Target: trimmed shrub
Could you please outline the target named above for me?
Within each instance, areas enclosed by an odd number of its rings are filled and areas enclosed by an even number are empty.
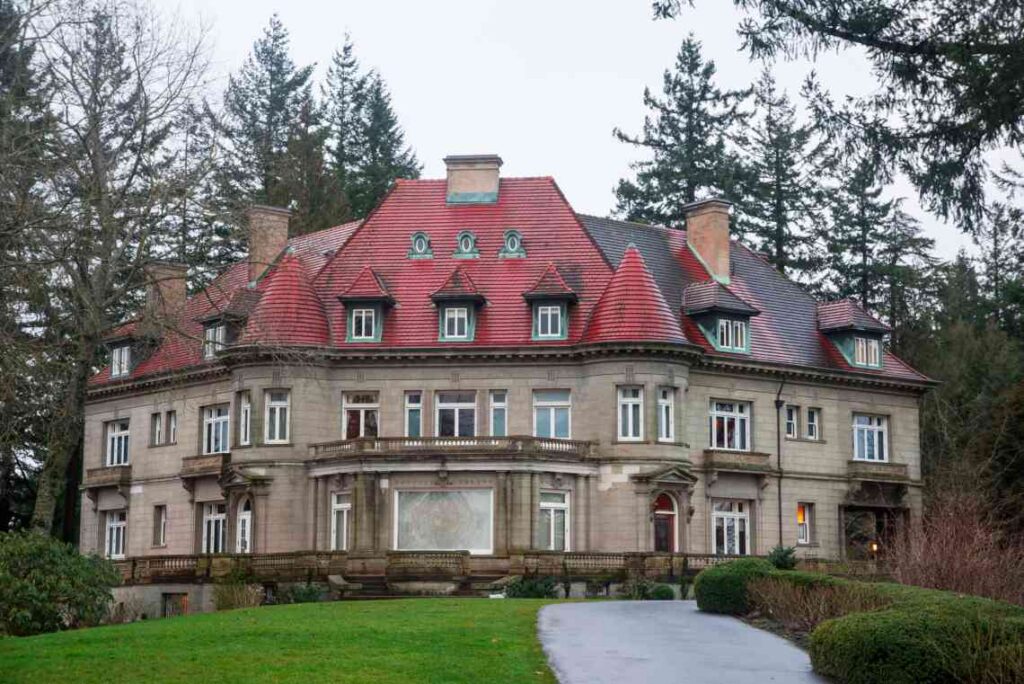
[[[824,621],[857,612],[877,610],[891,605],[894,599],[872,590],[870,586],[829,577],[800,573],[793,577],[794,573],[789,571],[751,580],[747,588],[751,608],[778,622],[787,629],[799,632],[809,632]]]
[[[505,594],[507,598],[556,598],[556,582],[555,578],[549,576],[547,577],[517,577],[507,584],[505,590]]]
[[[264,596],[264,588],[258,584],[249,584],[242,582],[227,582],[214,585],[214,604],[217,611],[257,607],[262,604]]]
[[[794,547],[786,547],[778,545],[771,549],[766,559],[778,570],[795,570],[797,563],[796,551]]]
[[[323,598],[325,593],[322,586],[310,583],[304,584],[295,584],[283,589],[278,592],[277,599],[277,603],[288,604],[320,602]]]
[[[706,612],[736,615],[744,615],[750,611],[746,585],[754,578],[765,577],[774,572],[774,567],[764,559],[750,558],[731,561],[707,568],[700,572],[695,581],[695,595],[699,609]]]
[[[82,555],[71,545],[42,534],[24,531],[0,533],[0,634],[28,635],[94,625],[107,617],[112,598],[111,589],[121,583],[121,576],[113,564],[99,557]]]
[[[653,600],[675,600],[675,593],[671,586],[664,584],[657,584],[651,592],[650,598]]]

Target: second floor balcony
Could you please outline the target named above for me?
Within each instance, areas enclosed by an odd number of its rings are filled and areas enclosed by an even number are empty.
[[[313,459],[330,459],[361,458],[377,456],[422,456],[445,455],[507,457],[529,457],[585,460],[594,456],[594,443],[589,441],[520,436],[496,437],[491,436],[461,437],[368,437],[313,444],[309,448]]]

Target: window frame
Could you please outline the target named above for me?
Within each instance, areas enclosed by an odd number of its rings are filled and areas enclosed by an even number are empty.
[[[858,462],[877,463],[889,463],[889,417],[885,415],[859,412],[854,412],[852,423],[853,447],[853,460]],[[880,452],[880,456],[873,458],[867,458],[867,438],[870,434],[876,455]],[[860,441],[859,436],[861,432],[865,432],[865,454],[860,454],[858,448]],[[858,418],[865,418],[869,420],[869,424],[858,424]]]
[[[463,259],[479,258],[479,250],[477,246],[477,237],[472,231],[464,230],[459,232],[456,238],[456,248],[452,254],[452,258]],[[468,248],[463,242],[468,240]]]
[[[675,406],[677,394],[677,388],[670,386],[663,386],[658,388],[657,403],[658,407],[657,418],[657,426],[658,434],[657,441],[663,443],[675,443]],[[663,395],[666,391],[669,393],[667,397]]]
[[[416,488],[415,487],[396,489],[393,497],[392,520],[392,549],[399,551],[441,551],[464,550],[462,549],[423,549],[401,548],[399,537],[401,498],[403,494],[438,491],[456,492],[474,490],[487,492],[489,496],[488,548],[467,549],[471,555],[481,555],[485,556],[494,554],[495,536],[495,522],[499,512],[495,510],[495,489],[491,487],[460,486],[444,490]]]
[[[616,419],[617,427],[617,442],[631,442],[635,443],[644,441],[644,424],[645,420],[644,401],[644,387],[640,385],[623,385],[616,388],[617,402]],[[628,426],[637,428],[628,434],[623,430],[627,427],[623,421],[623,409],[628,406],[638,408],[637,412],[630,410],[626,413]],[[639,394],[635,397],[625,397],[625,392],[635,391]]]
[[[554,388],[534,389],[532,395],[533,417],[533,429],[532,433],[534,437],[545,439],[572,439],[572,389]],[[538,411],[548,411],[548,423],[551,428],[552,435],[539,435]],[[563,437],[557,435],[557,414],[558,410],[565,410],[567,417],[566,424],[568,433]],[[566,399],[538,399],[538,392],[566,392]]]
[[[715,329],[716,347],[719,351],[741,353],[748,353],[750,349],[749,323],[746,319],[721,316],[717,318]]]
[[[291,415],[290,404],[290,389],[284,388],[264,389],[264,421],[263,444],[289,444],[291,435],[290,426]],[[286,396],[284,400],[274,400],[273,395],[282,393]],[[282,424],[281,417],[282,410],[284,414],[284,419]],[[270,433],[274,429],[274,434]]]
[[[805,433],[806,439],[813,441],[822,441],[822,427],[821,423],[822,411],[819,407],[809,407],[807,410],[807,418],[805,426]]]
[[[131,371],[131,344],[119,344],[111,347],[110,378],[121,378],[129,375]]]
[[[749,401],[716,399],[712,398],[709,404],[709,449],[722,451],[749,452],[753,451],[752,438],[752,431],[753,403]],[[719,416],[724,420],[725,437],[723,441],[727,442],[729,433],[727,425],[729,420],[742,421],[744,428],[742,433],[737,429],[733,434],[742,435],[742,439],[746,446],[741,447],[717,446],[718,420]],[[736,407],[742,406],[746,408],[745,412],[734,409],[730,411],[717,409],[719,404],[730,404]]]
[[[439,341],[452,342],[466,342],[473,341],[475,332],[474,327],[474,307],[469,304],[442,304],[439,319],[440,320]],[[448,335],[448,325],[449,317],[456,321],[455,330],[459,329],[457,319],[464,318],[465,331],[465,335]],[[455,316],[459,312],[464,313],[464,316]]]
[[[104,557],[113,560],[121,560],[126,558],[127,546],[127,509],[105,511]],[[119,547],[115,553],[114,545]]]
[[[798,502],[796,513],[797,532],[796,541],[796,546],[811,546],[814,542],[814,532],[813,528],[814,516],[814,504],[811,502]],[[801,511],[803,514],[803,522],[801,522]]]
[[[352,510],[352,497],[350,492],[331,492],[331,529],[330,550],[347,552],[349,548],[349,532],[351,524]],[[339,512],[343,518],[342,527],[342,543],[339,548],[337,530]]]
[[[167,434],[168,444],[177,444],[177,415],[176,410],[169,410],[167,413]]]
[[[502,246],[498,253],[498,258],[526,258],[526,253],[521,233],[518,230],[512,229],[504,231],[503,237]],[[514,239],[517,244],[511,244]]]
[[[130,419],[122,418],[105,422],[106,451],[104,461],[105,467],[127,466],[131,464],[130,449]],[[115,432],[115,426],[119,428]]]
[[[150,446],[154,447],[164,445],[164,414],[161,412],[151,413],[150,426]]]
[[[750,555],[753,544],[753,539],[751,517],[751,501],[735,499],[711,499],[711,526],[712,542],[711,547],[715,555]],[[736,536],[738,553],[729,553],[727,549],[723,551],[719,551],[717,533],[719,519],[723,520],[723,528],[727,526],[729,520],[735,521],[737,525]],[[729,504],[731,510],[726,511],[717,509],[717,504]],[[743,522],[743,530],[742,549],[738,549],[741,544],[739,522]],[[743,506],[742,512],[735,509],[739,506]]]
[[[489,435],[493,437],[508,437],[509,432],[508,427],[509,412],[508,411],[508,390],[502,389],[493,389],[488,391]],[[503,412],[503,427],[502,434],[497,434],[495,428],[495,416],[498,411]],[[503,397],[499,400],[496,398],[499,394]]]
[[[784,434],[787,439],[799,439],[800,435],[800,414],[801,410],[800,406],[790,404],[785,405],[784,426]]]
[[[251,392],[247,390],[239,392],[238,396],[239,406],[238,446],[251,446],[252,442],[252,403]]]
[[[167,504],[157,504],[153,506],[154,513],[153,542],[153,547],[166,547],[167,517]]]
[[[533,321],[532,339],[540,341],[563,340],[567,339],[568,320],[567,315],[567,305],[563,302],[546,300],[533,303]],[[557,319],[558,327],[556,332],[551,332],[550,327],[552,320],[551,314],[557,312]],[[543,322],[546,314],[549,329],[547,333],[542,332],[542,320]]]
[[[875,337],[869,337],[861,335],[854,335],[854,341],[853,364],[857,366],[869,368],[882,368],[882,341]]]
[[[342,432],[344,440],[379,437],[380,433],[381,403],[380,392],[376,390],[350,390],[342,392]],[[348,435],[350,410],[358,413],[359,425],[357,435]],[[372,411],[375,415],[376,434],[367,436],[366,423],[367,414]],[[372,402],[355,402],[350,400],[350,396],[367,395],[373,394],[376,400]]]
[[[227,548],[227,502],[204,502],[201,519],[202,523],[201,550],[201,555],[211,555],[225,553]],[[210,532],[214,531],[218,532],[211,538]],[[216,549],[218,539],[220,548]]]
[[[404,436],[408,438],[423,438],[423,401],[424,393],[420,390],[412,390],[404,392]],[[410,434],[411,418],[411,412],[417,411],[416,426],[417,435]],[[416,402],[410,401],[413,396],[418,398]]]
[[[230,408],[226,403],[202,407],[202,433],[201,438],[203,455],[230,453]],[[219,441],[222,448],[218,450],[213,450]],[[224,428],[219,427],[223,422]],[[219,413],[223,409],[223,414]]]
[[[211,360],[216,358],[217,353],[226,347],[227,337],[227,324],[221,320],[204,326],[203,335],[203,348],[202,355],[204,360]]]
[[[434,403],[435,407],[435,428],[434,432],[436,437],[456,438],[463,437],[475,437],[478,431],[477,408],[477,399],[476,392],[472,390],[440,390],[435,393]],[[441,435],[441,410],[453,410],[453,423],[456,433],[458,433],[460,423],[459,418],[462,411],[472,411],[473,419],[473,434],[469,435]],[[472,402],[442,402],[441,398],[445,393],[457,394],[462,392],[472,393],[473,397]]]
[[[407,258],[412,259],[428,259],[433,258],[433,254],[429,234],[423,231],[416,231],[410,237],[410,247],[407,253]],[[417,249],[417,241],[422,238],[425,248],[421,250]]]
[[[571,542],[571,491],[547,490],[541,489],[539,499],[538,522],[538,547],[542,550],[553,551],[570,552],[572,547]],[[560,549],[555,547],[556,511],[564,511],[563,524],[563,534],[564,548]],[[549,542],[546,549],[540,542],[542,538],[541,532],[544,522],[544,515],[545,511],[550,511],[550,516],[547,522]],[[544,501],[544,494],[562,496],[562,503]]]
[[[381,306],[370,304],[362,304],[348,308],[347,334],[346,341],[354,343],[379,342],[381,340],[383,323]],[[363,330],[361,335],[356,334],[356,319],[361,317]],[[366,335],[366,322],[368,314],[372,325],[370,335]]]

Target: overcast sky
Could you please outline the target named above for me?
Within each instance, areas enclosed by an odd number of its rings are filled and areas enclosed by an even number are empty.
[[[155,0],[162,8],[207,25],[211,33],[214,89],[222,89],[228,73],[238,69],[275,10],[290,32],[293,58],[298,65],[317,63],[317,77],[321,79],[331,56],[349,31],[362,65],[377,69],[388,83],[400,121],[424,168],[424,177],[443,177],[443,156],[456,153],[497,153],[504,159],[503,175],[552,175],[577,211],[606,215],[614,208],[613,187],[641,152],[612,138],[613,127],[639,132],[645,112],[641,95],[646,85],[659,92],[663,70],[671,65],[683,37],[692,30],[703,43],[705,54],[716,62],[721,87],[742,88],[750,84],[762,67],[747,61],[734,30],[740,16],[726,0],[700,0],[678,20],[653,21],[649,0],[606,1],[564,0],[364,1],[260,0]],[[866,62],[855,51],[822,57],[814,66],[823,84],[836,94],[868,93],[873,81]],[[902,184],[896,191],[910,200],[908,208],[919,216],[942,257],[949,258],[968,241],[956,230],[920,212],[911,187]],[[784,63],[774,66],[779,83],[795,96],[812,64]]]

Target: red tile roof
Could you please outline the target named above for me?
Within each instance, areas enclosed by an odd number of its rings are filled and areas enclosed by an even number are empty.
[[[576,294],[563,278],[554,263],[549,263],[545,270],[529,290],[523,293],[524,298],[529,301],[541,299],[562,299],[574,301],[578,298]]]
[[[457,266],[439,287],[430,293],[430,297],[434,302],[447,301],[477,301],[481,303],[487,299],[476,286],[472,279],[461,266]]]
[[[239,341],[243,344],[294,346],[327,346],[330,342],[330,332],[323,304],[306,276],[300,259],[292,253],[287,253],[263,280],[264,294],[250,318]]]
[[[379,277],[373,269],[367,265],[347,290],[340,295],[341,301],[385,301],[389,302],[393,300],[385,285],[381,281]]]
[[[626,249],[622,259],[600,299],[589,321],[583,341],[587,343],[617,342],[615,341],[681,343],[687,342],[679,325],[637,248],[631,245]]]
[[[758,310],[751,306],[731,292],[726,286],[717,281],[712,280],[691,284],[684,289],[683,307],[686,314],[690,316],[715,311],[751,316],[758,314]]]
[[[828,332],[834,332],[844,330],[858,330],[882,333],[890,332],[891,328],[870,314],[851,298],[834,301],[817,303],[817,318],[819,331]]]

